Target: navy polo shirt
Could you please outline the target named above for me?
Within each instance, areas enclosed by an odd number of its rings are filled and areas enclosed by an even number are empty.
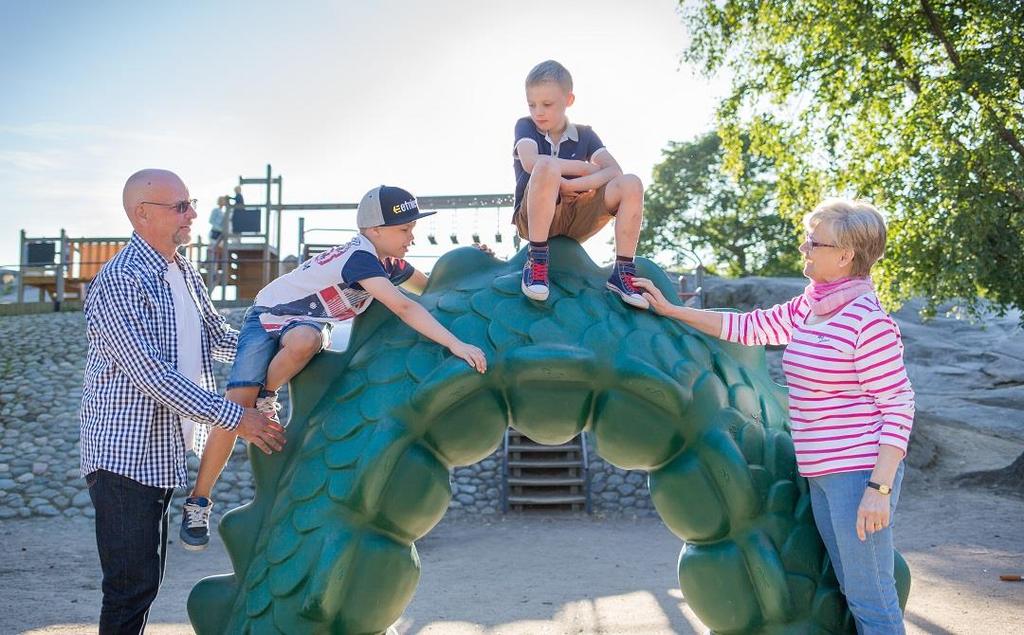
[[[513,151],[516,182],[514,209],[518,212],[530,175],[523,167],[515,146],[523,139],[533,139],[537,144],[539,154],[570,160],[590,161],[594,155],[604,148],[604,144],[590,126],[569,123],[558,142],[554,144],[546,133],[539,131],[530,117],[523,117],[515,123],[515,141]]]

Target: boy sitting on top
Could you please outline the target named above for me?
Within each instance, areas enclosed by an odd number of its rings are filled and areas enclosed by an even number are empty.
[[[329,344],[331,323],[352,319],[377,299],[415,330],[442,345],[482,374],[487,368],[483,351],[458,339],[419,304],[398,291],[398,285],[420,294],[428,278],[401,259],[414,241],[413,230],[417,219],[436,212],[420,212],[414,195],[397,187],[380,186],[366,193],[358,207],[357,222],[360,232],[352,241],[311,258],[291,272],[271,282],[259,292],[252,307],[247,311],[239,335],[236,359],[227,386],[226,397],[235,403],[260,410],[276,420],[278,390]],[[195,486],[185,503],[180,536],[185,549],[202,551],[209,541],[210,494],[235,444],[235,434],[230,430],[213,429],[203,454]]]
[[[617,259],[606,285],[628,305],[646,309],[650,304],[632,284],[635,274],[634,257],[642,221],[643,189],[640,179],[632,174],[625,175],[591,127],[568,122],[565,111],[574,101],[572,80],[568,71],[558,62],[550,60],[536,65],[526,77],[526,96],[531,116],[519,119],[515,125],[514,166],[516,181],[514,223],[522,237],[529,240],[528,258],[522,274],[522,292],[532,300],[545,301],[549,296],[548,274],[549,254],[547,241],[550,236],[565,235],[581,243],[600,231],[614,216]]]

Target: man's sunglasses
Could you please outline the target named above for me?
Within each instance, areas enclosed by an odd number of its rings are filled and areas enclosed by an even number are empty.
[[[180,215],[186,214],[189,208],[195,209],[198,202],[198,200],[193,198],[188,200],[183,200],[176,203],[162,203],[142,201],[141,204],[148,204],[172,208]]]

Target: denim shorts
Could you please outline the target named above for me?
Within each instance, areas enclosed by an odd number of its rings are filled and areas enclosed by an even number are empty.
[[[261,311],[259,307],[252,306],[246,312],[238,338],[236,357],[232,367],[226,389],[258,386],[262,388],[266,385],[268,367],[279,349],[280,341],[284,334],[293,328],[303,326],[315,328],[321,333],[323,342],[321,350],[330,343],[331,324],[313,321],[297,320],[288,324],[278,332],[270,333],[263,328],[259,318]]]

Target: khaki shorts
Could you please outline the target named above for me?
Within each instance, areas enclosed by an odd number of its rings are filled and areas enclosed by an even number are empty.
[[[557,203],[548,237],[563,235],[582,243],[600,231],[614,216],[605,208],[605,184],[597,189],[584,192],[571,201]],[[513,220],[521,237],[529,241],[527,203],[529,188],[527,184],[520,207]]]

